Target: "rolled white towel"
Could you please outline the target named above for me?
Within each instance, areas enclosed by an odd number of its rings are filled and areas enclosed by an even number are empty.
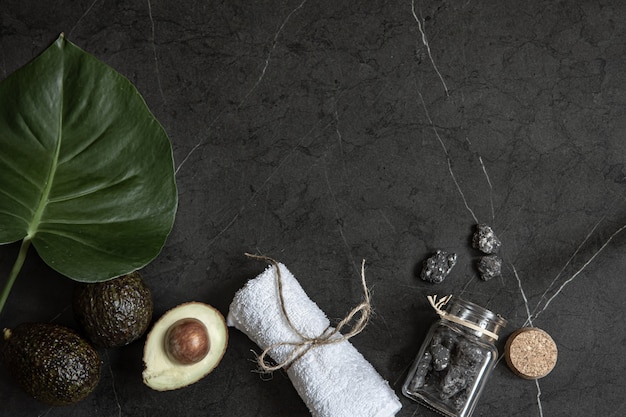
[[[400,410],[401,404],[395,393],[371,365],[347,339],[334,343],[316,345],[285,368],[292,383],[314,417],[392,417]],[[315,339],[329,329],[330,323],[323,311],[308,297],[296,279],[283,264],[277,264],[282,285],[283,307],[280,300],[278,280],[275,267],[271,266],[257,277],[249,281],[236,294],[230,306],[227,323],[243,332],[263,350],[274,345],[269,354],[278,364],[290,360],[295,344],[302,343],[301,335]],[[283,313],[284,307],[288,320]]]

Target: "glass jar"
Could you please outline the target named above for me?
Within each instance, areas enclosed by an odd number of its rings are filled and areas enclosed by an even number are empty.
[[[498,338],[498,333],[507,324],[505,319],[480,306],[456,297],[448,296],[438,301],[433,297],[427,297],[441,318],[431,327],[402,388],[402,394],[449,417],[468,417],[472,414],[485,383],[494,367],[498,357],[498,350],[494,343]]]

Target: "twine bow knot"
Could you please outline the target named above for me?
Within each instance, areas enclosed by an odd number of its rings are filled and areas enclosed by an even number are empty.
[[[366,284],[365,275],[365,260],[362,261],[361,270],[361,280],[364,296],[364,300],[350,311],[339,323],[334,329],[329,325],[318,337],[310,337],[302,334],[291,321],[286,310],[283,294],[283,285],[279,265],[274,259],[267,257],[245,253],[247,257],[264,260],[272,264],[275,270],[281,311],[291,329],[297,334],[301,341],[295,342],[279,342],[269,346],[256,358],[260,371],[269,373],[283,368],[287,369],[296,361],[313,348],[340,342],[350,339],[365,329],[372,312],[369,291]],[[274,365],[267,361],[267,357],[273,349],[285,346],[293,348],[290,354],[282,361]],[[342,334],[341,330],[355,320],[348,333]]]

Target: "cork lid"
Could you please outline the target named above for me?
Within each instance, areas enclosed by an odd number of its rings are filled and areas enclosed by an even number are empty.
[[[508,339],[505,346],[505,357],[508,365],[515,374],[526,379],[538,379],[543,377],[550,373],[556,364],[558,353],[556,345],[554,341],[549,334],[538,328],[531,327],[518,329]]]

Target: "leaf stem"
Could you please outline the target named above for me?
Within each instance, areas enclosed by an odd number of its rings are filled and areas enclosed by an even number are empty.
[[[31,239],[27,237],[23,239],[23,240],[18,254],[7,281],[0,295],[0,313],[1,313],[6,302],[10,292],[21,269],[24,263],[29,246],[30,248]]]

